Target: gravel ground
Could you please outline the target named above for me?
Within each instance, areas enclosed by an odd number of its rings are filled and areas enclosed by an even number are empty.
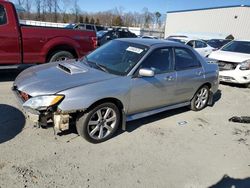
[[[16,75],[15,71],[1,74],[0,83],[0,188],[20,187],[149,187],[193,188],[208,187],[220,188],[225,187],[250,188],[250,124],[243,124],[228,122],[229,118],[236,115],[243,116],[250,115],[250,89],[241,88],[236,86],[220,85],[221,94],[216,94],[216,102],[213,107],[208,107],[200,112],[194,112],[184,108],[162,113],[128,123],[128,131],[124,132],[120,131],[114,138],[101,144],[94,145],[87,142],[76,134],[75,130],[71,130],[60,136],[55,136],[52,128],[44,129],[39,129],[33,126],[23,115],[19,109],[17,102],[10,89]],[[178,122],[186,121],[185,125],[179,125]]]

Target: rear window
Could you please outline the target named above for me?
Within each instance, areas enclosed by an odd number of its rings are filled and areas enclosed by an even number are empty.
[[[233,41],[223,47],[221,50],[224,51],[234,52],[241,53],[250,54],[250,42],[246,41]]]
[[[91,25],[86,25],[86,29],[89,30],[94,30],[93,26]]]
[[[4,8],[1,4],[0,7],[0,25],[3,25],[7,23],[6,13]]]

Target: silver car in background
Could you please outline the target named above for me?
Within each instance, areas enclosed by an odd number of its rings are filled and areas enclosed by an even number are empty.
[[[70,120],[75,122],[78,133],[91,143],[99,143],[111,138],[119,127],[126,128],[126,122],[144,117],[167,110],[188,106],[195,111],[201,110],[212,103],[213,95],[218,89],[218,64],[208,63],[196,52],[191,47],[175,42],[161,40],[133,39],[118,39],[112,41],[97,49],[79,61],[58,62],[32,67],[22,72],[16,79],[14,83],[13,90],[19,100],[22,104],[24,112],[31,121],[36,122],[43,126],[47,126],[47,121],[52,119],[55,127],[58,130],[63,131],[68,129]]]

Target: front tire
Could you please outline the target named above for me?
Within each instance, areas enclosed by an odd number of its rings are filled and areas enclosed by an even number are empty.
[[[111,103],[105,103],[98,105],[82,115],[81,114],[79,118],[77,118],[76,125],[77,133],[88,141],[92,143],[100,143],[105,141],[111,138],[117,130],[119,126],[121,118],[121,116],[120,112],[118,108],[115,104]]]
[[[207,106],[209,98],[209,87],[205,85],[200,88],[199,89],[195,94],[192,100],[191,101],[191,110],[195,111],[199,111],[203,109]]]

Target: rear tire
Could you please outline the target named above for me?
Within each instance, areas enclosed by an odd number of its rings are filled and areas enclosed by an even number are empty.
[[[64,61],[70,59],[74,59],[74,55],[71,53],[67,51],[56,51],[58,52],[54,52],[49,59],[49,62],[55,62]]]
[[[98,105],[87,112],[79,116],[76,121],[76,127],[78,134],[84,138],[88,141],[92,143],[100,143],[105,141],[111,138],[117,130],[121,121],[121,116],[120,112],[118,108],[115,104],[107,102],[102,104]]]
[[[191,101],[191,110],[195,111],[199,111],[203,109],[207,106],[209,100],[209,96],[210,92],[209,91],[209,87],[206,85],[205,85],[200,88],[199,89],[195,94],[192,100]]]

